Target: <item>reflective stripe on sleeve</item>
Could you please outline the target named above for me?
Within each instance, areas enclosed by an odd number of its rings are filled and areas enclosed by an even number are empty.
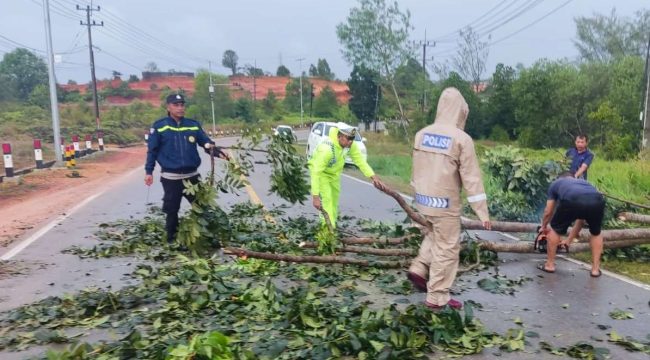
[[[486,194],[484,193],[480,194],[471,196],[468,196],[467,199],[470,203],[478,202],[479,201],[486,200],[487,198]]]

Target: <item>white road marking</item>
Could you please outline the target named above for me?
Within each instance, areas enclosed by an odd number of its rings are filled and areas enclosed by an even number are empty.
[[[113,186],[106,185],[104,189],[80,202],[68,211],[53,220],[40,229],[35,233],[12,248],[6,253],[0,256],[0,260],[7,260],[11,259],[40,238],[57,225],[94,200],[112,188]],[[142,169],[138,167],[119,179],[121,180],[130,176],[137,171],[142,171]]]

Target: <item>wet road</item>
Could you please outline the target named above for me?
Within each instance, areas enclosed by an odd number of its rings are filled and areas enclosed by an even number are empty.
[[[474,300],[483,306],[476,314],[488,329],[502,333],[511,328],[520,328],[538,333],[540,338],[529,338],[528,352],[500,353],[500,357],[508,359],[559,358],[546,352],[534,353],[541,339],[556,347],[570,346],[581,340],[609,349],[613,359],[646,359],[646,355],[628,352],[620,347],[607,342],[608,332],[614,330],[620,335],[646,341],[646,337],[650,332],[650,289],[606,275],[593,279],[582,265],[565,260],[559,260],[556,274],[543,273],[534,267],[545,258],[542,254],[507,254],[501,256],[498,273],[512,279],[522,276],[532,279],[517,288],[513,296],[491,294],[477,287],[477,280],[496,274],[496,269],[462,276],[455,287],[461,300]],[[135,267],[136,260],[125,258],[83,260],[74,255],[62,254],[61,250],[74,245],[89,247],[97,243],[93,234],[98,224],[119,219],[144,217],[147,201],[161,205],[162,188],[157,181],[148,192],[143,183],[144,170],[137,169],[112,183],[109,189],[69,215],[52,224],[50,229],[23,250],[12,256],[10,260],[19,263],[25,273],[0,280],[0,312],[53,295],[74,292],[90,286],[118,288],[130,282],[125,276]],[[402,221],[405,217],[393,199],[381,194],[369,184],[350,177],[343,176],[340,214],[386,221]],[[286,203],[268,193],[268,177],[270,170],[267,165],[259,164],[249,180],[259,198],[268,208]],[[309,202],[286,209],[287,215],[310,215],[316,218],[316,211]],[[239,195],[221,194],[219,204],[229,205],[250,199],[243,190]],[[617,308],[633,313],[634,320],[612,320],[608,314]],[[497,241],[513,241],[495,233],[484,232],[481,237]],[[1,359],[21,359],[26,353],[0,353]],[[400,296],[376,294],[375,303],[384,298],[387,304]],[[474,358],[493,358],[495,350],[488,349]],[[412,294],[407,299],[412,303],[421,302],[424,294]],[[220,145],[228,146],[234,143],[233,138],[218,139]],[[209,163],[207,156],[203,160],[202,173],[207,175]],[[6,257],[13,254],[11,249],[1,249],[0,256]],[[300,138],[306,138],[305,132],[300,132]]]

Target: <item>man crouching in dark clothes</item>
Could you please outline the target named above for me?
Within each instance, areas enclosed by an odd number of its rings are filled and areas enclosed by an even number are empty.
[[[179,222],[178,214],[183,196],[190,202],[194,202],[194,196],[183,193],[185,187],[182,181],[186,180],[193,184],[199,183],[200,178],[198,170],[201,160],[197,149],[197,145],[219,157],[227,160],[228,156],[206,135],[199,122],[185,117],[185,100],[182,94],[170,94],[166,99],[168,116],[157,121],[151,127],[148,142],[148,149],[145,167],[145,185],[151,186],[153,182],[153,170],[157,161],[161,167],[161,182],[164,190],[162,211],[166,214],[166,220],[167,242],[172,243],[175,239]]]
[[[602,274],[600,268],[600,259],[603,249],[603,237],[601,233],[602,222],[604,217],[605,201],[603,195],[587,181],[574,178],[570,171],[562,174],[549,186],[546,206],[541,227],[542,231],[548,231],[547,235],[548,241],[546,263],[538,266],[540,270],[551,273],[555,272],[555,258],[558,246],[561,242],[561,236],[566,235],[568,227],[575,221],[570,233],[566,240],[561,243],[567,246],[571,240],[577,237],[585,221],[589,226],[592,260],[591,277],[598,277]],[[550,229],[546,228],[550,222]]]

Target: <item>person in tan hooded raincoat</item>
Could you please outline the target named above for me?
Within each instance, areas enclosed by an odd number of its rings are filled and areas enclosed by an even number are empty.
[[[431,231],[427,232],[416,257],[409,268],[408,277],[419,290],[427,292],[425,305],[436,310],[447,305],[457,309],[462,308],[462,303],[450,298],[449,290],[455,278],[459,262],[462,200],[460,194],[462,187],[472,208],[483,223],[484,228],[489,230],[491,226],[488,213],[487,200],[480,173],[479,164],[471,137],[463,131],[469,111],[466,101],[456,88],[446,88],[442,93],[439,100],[434,124],[425,127],[416,134],[414,144],[412,184],[415,190],[415,199],[418,211],[424,215],[430,224]]]

